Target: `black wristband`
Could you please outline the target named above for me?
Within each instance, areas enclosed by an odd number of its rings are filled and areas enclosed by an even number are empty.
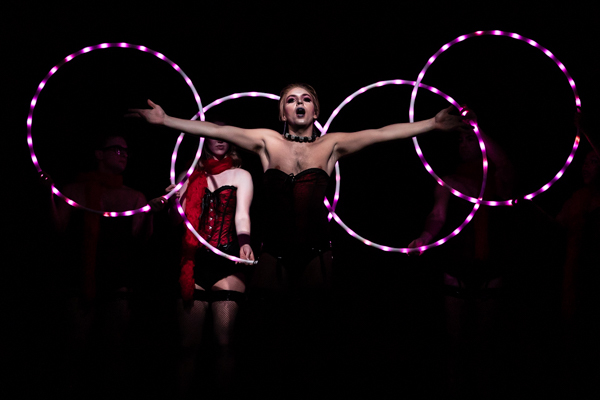
[[[240,248],[247,244],[248,245],[250,245],[250,235],[248,234],[239,234],[237,235],[238,239],[238,243]]]

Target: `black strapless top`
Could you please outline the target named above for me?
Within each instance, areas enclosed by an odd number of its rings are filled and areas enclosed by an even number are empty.
[[[330,177],[324,170],[317,168],[311,168],[296,174],[287,174],[277,169],[268,169],[264,174],[264,210],[263,214],[265,224],[263,250],[275,256],[294,256],[315,249],[325,250],[330,247],[327,215],[328,211],[323,202]]]

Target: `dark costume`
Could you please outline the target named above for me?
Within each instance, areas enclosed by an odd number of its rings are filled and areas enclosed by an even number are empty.
[[[310,257],[319,250],[325,251],[330,248],[327,216],[328,212],[323,202],[329,178],[328,174],[324,170],[317,168],[311,168],[296,174],[287,174],[277,169],[269,169],[264,173],[265,211],[264,220],[267,228],[264,235],[263,250],[274,256],[283,258],[288,262],[294,263],[293,259]]]
[[[323,202],[330,177],[323,169],[311,168],[296,174],[287,174],[277,169],[268,169],[264,174],[264,210],[263,214],[264,228],[262,253],[263,251],[263,260],[269,260],[267,254],[275,259],[276,263],[275,271],[265,265],[267,269],[260,270],[258,280],[273,282],[278,286],[295,286],[312,260],[319,259],[322,278],[317,279],[330,280],[326,265],[331,263],[324,258],[331,259],[328,223],[327,216],[328,212]],[[268,270],[268,274],[274,273],[278,276],[265,277],[264,273]],[[258,270],[263,268],[259,262]]]

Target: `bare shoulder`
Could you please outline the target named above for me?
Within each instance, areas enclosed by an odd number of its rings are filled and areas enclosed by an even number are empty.
[[[136,203],[143,202],[144,204],[146,203],[146,199],[145,195],[141,192],[139,191],[124,185],[121,189],[121,194],[131,199],[136,201]]]
[[[253,129],[247,130],[248,136],[252,137],[251,145],[244,147],[249,150],[253,151],[263,157],[268,153],[268,148],[273,146],[279,135],[277,132],[270,129],[262,128],[258,129]]]
[[[232,170],[235,182],[238,183],[248,183],[252,184],[252,178],[251,174],[247,171],[241,168],[234,168],[236,169]]]
[[[256,129],[246,129],[247,134],[255,139],[261,140],[264,142],[263,143],[269,140],[278,136],[279,134],[275,131],[270,129],[264,128],[258,128]]]
[[[340,157],[349,153],[344,147],[344,143],[351,139],[351,133],[347,132],[333,132],[325,135],[320,138],[321,143],[327,150],[333,152],[331,153],[335,155],[334,162]]]
[[[122,187],[121,185],[121,190],[122,190],[126,193],[131,194],[129,195],[135,196],[139,195],[143,196],[142,192],[125,185],[123,185]]]
[[[442,177],[442,180],[447,184],[454,187],[456,186],[460,186],[461,184],[460,180],[459,180],[453,175],[447,175]]]
[[[261,130],[261,134],[264,138],[264,139],[268,141],[273,140],[279,140],[282,136],[282,134],[273,130],[264,128],[266,129],[259,129],[260,132]]]
[[[334,145],[345,139],[349,138],[350,135],[351,137],[351,133],[347,132],[331,132],[321,137],[321,142],[326,143]]]
[[[328,133],[325,135],[321,136],[321,139],[333,140],[337,140],[344,137],[345,135],[349,135],[348,134],[347,132],[330,132],[332,133]]]
[[[85,189],[86,185],[82,182],[77,182],[73,183],[70,183],[64,186],[64,188],[58,188],[64,195],[78,203],[85,206],[86,204],[85,193],[86,193]]]
[[[69,197],[73,195],[83,194],[85,190],[85,183],[83,182],[73,182],[75,183],[70,183],[65,185],[64,188],[60,189],[62,193]]]

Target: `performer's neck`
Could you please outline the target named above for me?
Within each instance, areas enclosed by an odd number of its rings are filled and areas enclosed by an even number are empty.
[[[288,131],[290,135],[301,136],[312,137],[313,133],[314,125],[313,123],[309,123],[311,124],[299,126],[289,125]]]

